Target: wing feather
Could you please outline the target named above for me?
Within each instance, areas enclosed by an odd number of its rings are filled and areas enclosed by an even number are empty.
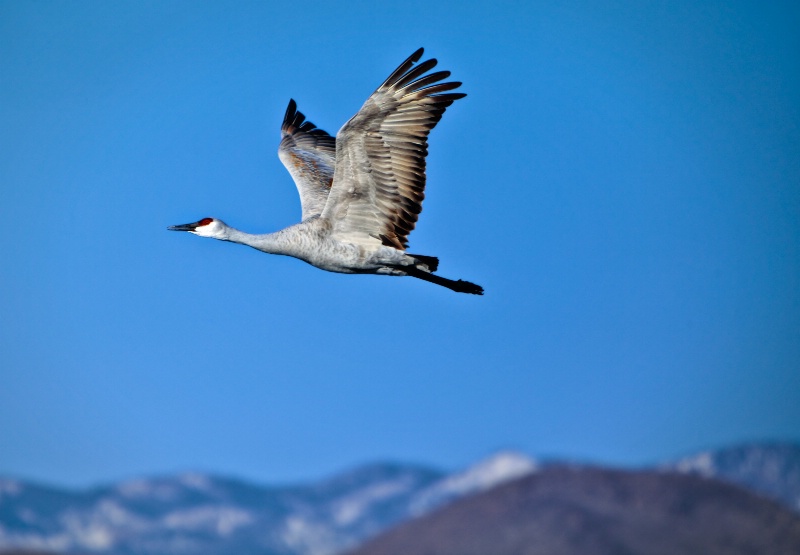
[[[296,102],[292,99],[287,108],[281,128],[281,140],[278,151],[279,158],[291,175],[296,185],[300,197],[302,209],[302,220],[321,214],[326,202],[333,180],[335,164],[335,138],[306,120],[305,116],[297,110]]]
[[[347,122],[337,134],[335,171],[331,191],[321,217],[330,219],[336,238],[368,246],[381,244],[403,250],[407,247],[407,237],[414,228],[421,210],[424,197],[426,157],[428,150],[427,138],[446,110],[455,101],[466,94],[449,92],[459,87],[461,82],[441,82],[451,75],[448,71],[428,72],[438,64],[434,58],[417,64],[424,50],[419,49],[400,65],[368,99],[356,115]]]

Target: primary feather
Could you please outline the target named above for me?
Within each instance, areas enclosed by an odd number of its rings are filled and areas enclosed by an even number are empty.
[[[336,137],[336,170],[330,194],[322,216],[333,222],[333,235],[339,239],[364,245],[381,244],[403,250],[407,247],[407,235],[414,229],[424,198],[427,139],[431,129],[438,123],[447,107],[466,94],[446,92],[461,86],[459,82],[439,82],[451,74],[445,71],[423,75],[437,64],[435,59],[413,66],[421,57],[424,49],[419,49],[402,64],[387,79],[368,99],[356,115],[343,126]]]

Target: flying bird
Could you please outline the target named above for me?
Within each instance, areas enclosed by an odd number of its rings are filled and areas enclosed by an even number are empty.
[[[449,92],[461,86],[460,82],[442,82],[450,76],[450,71],[429,72],[438,64],[436,58],[418,63],[424,53],[421,47],[399,66],[367,100],[361,108],[339,131],[335,138],[306,119],[291,99],[283,120],[278,156],[295,181],[302,205],[302,221],[275,233],[249,234],[233,228],[216,218],[207,217],[193,223],[171,226],[167,229],[243,244],[267,253],[292,256],[323,270],[342,273],[411,276],[463,293],[483,295],[483,287],[467,281],[447,279],[436,274],[438,257],[406,253],[408,235],[414,228],[422,208],[426,178],[427,137],[450,104],[467,95],[459,92]]]

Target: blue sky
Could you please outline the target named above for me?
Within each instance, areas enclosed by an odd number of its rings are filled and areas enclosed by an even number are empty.
[[[800,9],[793,2],[433,2],[374,3],[4,2],[0,2],[0,450],[0,473],[72,486],[194,468],[276,483],[316,478],[368,460],[393,459],[456,468],[503,448],[618,465],[645,464],[698,449],[757,439],[800,440]],[[409,250],[441,257],[440,274],[483,284],[485,297],[463,296],[418,280],[324,273],[296,260],[165,230],[166,226],[214,216],[250,233],[272,231],[298,221],[300,210],[294,185],[276,155],[280,122],[289,98],[316,124],[334,134],[389,73],[420,45],[463,83],[469,96],[453,105],[431,136],[426,202]]]

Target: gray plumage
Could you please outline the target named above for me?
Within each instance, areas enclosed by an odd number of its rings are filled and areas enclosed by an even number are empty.
[[[425,158],[427,154],[427,137],[450,104],[467,95],[452,91],[460,86],[461,82],[441,82],[451,74],[446,71],[428,73],[438,63],[434,58],[418,64],[423,52],[421,48],[398,67],[368,99],[359,111],[345,124],[334,138],[308,121],[291,99],[284,117],[278,154],[296,184],[302,205],[302,221],[275,233],[254,235],[239,231],[214,218],[205,218],[195,223],[173,226],[168,229],[244,244],[268,253],[293,256],[324,270],[343,273],[367,273],[415,277],[464,293],[483,294],[482,287],[466,281],[446,279],[435,274],[438,258],[406,253],[407,237],[414,228],[422,208],[425,184]]]
[[[290,100],[281,129],[281,140],[278,153],[280,159],[291,175],[297,187],[302,207],[302,221],[321,214],[324,208],[333,182],[336,159],[336,140],[324,131],[315,127],[311,122],[305,121],[304,115],[297,111],[295,100]]]

